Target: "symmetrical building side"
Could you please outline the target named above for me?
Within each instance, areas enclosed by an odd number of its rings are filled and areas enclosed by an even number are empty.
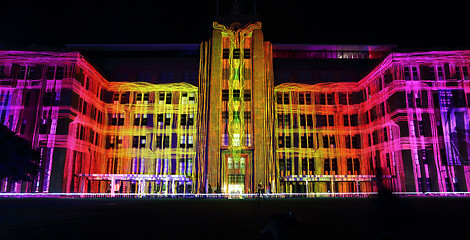
[[[1,192],[201,193],[210,192],[235,193],[253,193],[259,190],[280,193],[309,192],[376,192],[374,181],[379,168],[387,188],[400,192],[450,192],[469,191],[470,181],[469,131],[470,83],[469,76],[470,50],[400,53],[387,53],[372,49],[360,51],[333,50],[324,46],[274,45],[264,40],[259,21],[243,26],[238,23],[227,26],[214,22],[211,39],[200,44],[198,85],[189,80],[193,74],[185,72],[181,83],[168,82],[170,74],[160,75],[160,81],[134,82],[110,81],[78,52],[0,51],[0,122],[30,141],[41,153],[41,170],[34,182],[14,183],[7,179],[1,181]],[[329,74],[335,70],[320,73],[320,81],[311,80],[311,73],[297,71],[298,58],[308,58],[307,66],[365,59],[376,59],[380,62],[358,81],[351,80],[347,72],[342,72],[342,81],[333,81]],[[282,80],[287,74],[276,74],[276,59],[290,63],[290,73],[299,72],[298,82]],[[314,59],[327,59],[324,63]],[[143,74],[141,80],[150,79]]]

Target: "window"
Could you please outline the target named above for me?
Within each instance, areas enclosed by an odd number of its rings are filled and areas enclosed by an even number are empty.
[[[192,158],[188,158],[187,161],[187,169],[186,173],[189,175],[193,174],[192,173]]]
[[[302,135],[301,138],[301,148],[305,148],[309,147],[307,145],[307,137],[306,135]]]
[[[163,172],[164,174],[168,174],[169,169],[168,160],[169,159],[163,159],[164,164],[163,165]]]
[[[315,169],[314,158],[309,158],[308,161],[308,165],[309,173],[310,175],[314,173]]]
[[[146,136],[134,136],[133,138],[133,142],[132,147],[135,148],[145,148],[146,144]]]
[[[326,105],[326,101],[325,94],[320,93],[320,105]]]
[[[283,97],[282,93],[277,92],[279,93],[276,94],[277,104],[282,104],[283,102]]]
[[[333,105],[335,104],[334,97],[333,93],[329,93],[325,96],[327,96],[327,104],[329,105]]]
[[[412,79],[416,81],[417,80],[419,79],[418,74],[418,68],[417,66],[413,66],[411,67]]]
[[[328,126],[334,126],[334,116],[332,115],[328,115]]]
[[[225,59],[229,59],[230,51],[229,49],[225,48],[224,50],[223,48],[223,53],[222,58]]]
[[[189,99],[189,104],[195,104],[195,94],[196,96],[195,92],[190,92],[189,94],[188,101]]]
[[[166,93],[166,104],[172,104],[172,94],[173,93],[170,92]]]
[[[240,49],[233,49],[233,59],[240,59]]]
[[[227,133],[223,133],[225,134],[222,134],[222,146],[228,146],[229,144],[229,135]]]
[[[193,136],[192,135],[188,135],[187,144],[187,148],[192,148],[193,146]]]
[[[50,80],[54,79],[55,71],[55,66],[48,66],[47,69],[46,75],[46,79]]]
[[[329,160],[328,158],[324,160],[324,174],[327,175],[330,173],[330,158]]]
[[[331,168],[332,172],[337,173],[338,169],[337,168],[337,159],[335,158],[333,159],[331,159]]]
[[[304,95],[303,93],[299,93],[299,105],[304,105],[305,104],[305,100]]]
[[[327,125],[326,116],[324,115],[316,115],[316,127],[326,127]]]
[[[278,135],[278,147],[280,148],[284,148],[285,144],[285,139],[284,135],[280,135],[279,137]]]
[[[157,117],[157,122],[159,125],[163,123],[163,114],[158,114]]]
[[[344,126],[349,126],[349,115],[343,115],[344,122]]]
[[[287,148],[291,148],[291,136],[286,136],[285,139],[285,147]]]
[[[159,92],[158,94],[159,104],[163,104],[165,100],[165,92]]]
[[[290,96],[289,98],[289,92],[284,92],[284,104],[289,104],[289,100]]]
[[[184,163],[185,165],[185,160],[184,158],[180,158],[179,161],[179,174],[185,174],[185,170]]]
[[[411,71],[410,67],[404,67],[404,80],[409,81],[407,80],[411,80]]]
[[[350,117],[350,125],[353,126],[358,126],[358,114],[352,114]]]
[[[181,118],[180,123],[181,126],[186,126],[187,120],[186,122],[187,118],[187,115],[185,114],[181,114],[180,117]]]
[[[244,119],[245,123],[251,123],[251,111],[245,111],[244,114]]]
[[[245,135],[246,137],[246,146],[252,146],[252,138],[251,134],[247,134]]]
[[[313,116],[310,114],[308,114],[307,117],[307,126],[310,126],[308,127],[313,128]]]
[[[112,118],[110,120],[110,125],[115,126],[117,125],[117,114],[113,113],[115,114],[112,114]]]
[[[222,119],[228,119],[229,117],[228,111],[222,111]]]
[[[360,149],[360,145],[361,139],[359,134],[357,134],[353,136],[352,139],[352,147],[355,149]]]
[[[304,114],[300,114],[299,119],[300,117],[300,126],[306,127],[306,115]]]
[[[444,80],[444,67],[442,66],[437,66],[437,80]]]
[[[323,135],[323,147],[325,148],[329,148],[329,143],[328,136],[327,135]]]
[[[244,90],[244,101],[251,101],[251,90]]]
[[[170,144],[169,145],[170,141],[170,140],[169,136],[165,135],[163,139],[163,148],[169,148]]]
[[[186,136],[185,135],[181,135],[180,138],[180,148],[185,148],[186,144]]]
[[[345,146],[347,149],[351,149],[351,136],[349,135],[348,134],[345,138]]]
[[[19,73],[18,71],[17,79],[25,79],[26,76],[27,66],[20,66]]]
[[[156,147],[158,148],[162,148],[162,137],[163,136],[159,135],[157,136],[156,137]]]
[[[311,105],[312,101],[311,103],[311,93],[306,93],[305,96],[306,102],[305,100],[306,104],[307,105]]]
[[[64,67],[62,66],[57,66],[56,72],[56,76],[55,79],[60,80],[62,80],[64,76]]]
[[[140,126],[141,118],[140,119],[140,114],[135,114],[134,117],[134,126]]]
[[[239,146],[240,146],[240,134],[233,134],[232,145],[236,147]]]
[[[462,71],[464,80],[469,80],[469,74],[468,67],[466,66],[462,66]]]
[[[139,136],[133,136],[133,142],[132,147],[134,148],[138,148],[139,146]]]
[[[284,117],[284,126],[285,128],[289,128],[290,126],[290,114],[285,114]]]
[[[313,142],[314,142],[313,134],[311,134],[309,135],[307,141],[308,139],[308,148],[313,148],[314,146]]]
[[[140,148],[145,148],[146,144],[146,136],[141,136],[140,139]]]
[[[251,58],[250,49],[244,49],[243,53],[244,51],[244,59],[250,59]]]
[[[236,101],[240,101],[240,91],[241,90],[235,89],[233,91],[233,100]]]
[[[222,90],[222,101],[229,101],[229,90]]]
[[[336,148],[336,144],[335,137],[334,135],[330,135],[329,137],[330,141],[330,148]]]
[[[149,100],[149,93],[144,93],[143,98],[144,104],[148,104]]]
[[[194,124],[194,114],[188,114],[188,120],[187,125],[189,126],[193,126]]]
[[[165,116],[165,126],[169,126],[171,123],[171,118],[172,114],[170,113],[166,113]]]
[[[142,114],[141,126],[147,126],[147,122],[148,116],[147,114]]]
[[[124,124],[124,122],[125,114],[121,114],[123,113],[119,114],[118,125],[119,126],[123,126]]]

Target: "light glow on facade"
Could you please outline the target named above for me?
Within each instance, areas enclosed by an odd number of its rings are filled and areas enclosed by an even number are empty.
[[[283,83],[275,86],[273,59],[331,59],[335,61],[353,61],[359,59],[378,59],[385,51],[379,48],[344,49],[332,46],[303,46],[273,45],[263,39],[260,22],[243,26],[235,22],[229,27],[214,22],[211,39],[200,44],[199,79],[198,87],[187,83],[112,82],[107,80],[78,52],[0,51],[0,122],[30,141],[41,153],[41,173],[32,183],[15,183],[3,178],[1,192],[37,192],[143,194],[209,193],[254,194],[260,190],[276,193],[369,193],[377,190],[374,182],[377,168],[383,170],[385,186],[396,192],[468,192],[470,184],[469,106],[470,100],[470,84],[469,75],[470,51],[439,51],[389,54],[359,82]]]

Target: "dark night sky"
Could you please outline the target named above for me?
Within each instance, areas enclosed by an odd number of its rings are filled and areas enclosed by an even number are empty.
[[[78,0],[50,1],[10,0],[3,3],[0,12],[0,45],[7,47],[22,47],[31,45],[60,47],[67,43],[198,43],[210,37],[211,23],[216,13],[216,0],[202,1],[176,1],[106,0],[102,1]],[[312,1],[279,1],[257,0],[257,11],[260,15],[266,40],[276,43],[334,43],[397,44],[403,48],[470,48],[470,28],[469,11],[464,2],[440,1],[442,2],[429,1],[418,4],[407,1],[323,1],[319,3]],[[220,12],[228,8],[228,0],[219,0]],[[240,0],[247,9],[251,9],[253,0]]]

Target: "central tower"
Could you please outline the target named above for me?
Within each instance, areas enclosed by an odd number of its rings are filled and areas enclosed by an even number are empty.
[[[272,47],[270,43],[264,41],[260,22],[251,23],[244,26],[237,22],[227,26],[214,22],[212,36],[210,41],[201,43],[201,57],[199,83],[200,100],[199,111],[203,115],[199,118],[198,127],[198,160],[199,164],[198,175],[198,192],[247,193],[253,193],[257,191],[260,183],[263,189],[270,184],[274,178],[271,171],[273,164],[273,145],[272,141],[273,121],[273,84]]]

